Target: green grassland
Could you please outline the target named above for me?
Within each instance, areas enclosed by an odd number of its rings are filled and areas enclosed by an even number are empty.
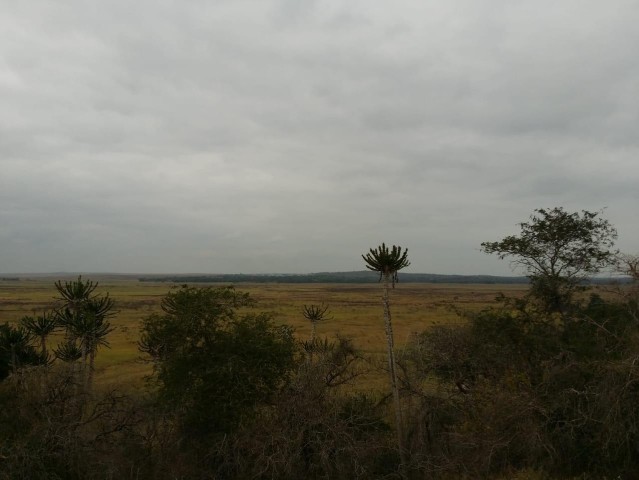
[[[331,338],[338,334],[352,338],[355,345],[363,354],[373,358],[383,353],[386,345],[383,325],[381,301],[381,286],[377,284],[298,284],[269,283],[243,284],[235,285],[238,290],[248,292],[258,302],[254,310],[271,312],[277,322],[293,326],[297,335],[302,341],[310,336],[310,323],[301,316],[303,305],[326,303],[329,307],[329,318],[318,326],[317,334]],[[141,282],[123,277],[90,277],[99,282],[98,293],[108,293],[115,300],[117,312],[111,321],[115,329],[109,336],[110,348],[101,348],[96,360],[96,381],[98,385],[126,388],[141,386],[144,376],[150,373],[150,365],[143,360],[137,348],[140,320],[152,313],[160,311],[160,300],[174,285],[166,282]],[[403,348],[412,334],[423,331],[433,324],[448,324],[463,321],[457,311],[475,311],[495,303],[495,297],[501,292],[515,297],[525,292],[527,285],[399,283],[391,294],[393,320],[396,348]],[[55,277],[13,279],[0,281],[0,322],[17,322],[22,316],[56,307]],[[199,284],[195,286],[220,286],[229,284]]]

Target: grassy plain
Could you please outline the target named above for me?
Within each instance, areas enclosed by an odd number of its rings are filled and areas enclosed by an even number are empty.
[[[352,338],[355,345],[363,354],[371,357],[380,356],[386,351],[381,302],[381,286],[377,284],[242,284],[235,285],[238,290],[249,292],[257,302],[256,310],[272,312],[276,321],[293,326],[298,337],[303,340],[310,336],[310,324],[301,314],[303,305],[324,303],[328,305],[330,318],[318,326],[317,335],[331,337],[338,333]],[[109,337],[111,347],[100,350],[96,359],[96,383],[129,389],[141,387],[144,376],[151,372],[149,364],[143,361],[137,349],[140,320],[152,313],[160,311],[160,300],[174,284],[168,283],[140,282],[135,279],[123,277],[92,277],[100,284],[97,292],[109,293],[116,303],[117,313],[111,323],[117,328]],[[396,348],[403,348],[412,334],[423,331],[433,324],[449,324],[463,321],[454,310],[475,311],[495,303],[495,297],[501,292],[511,296],[524,294],[527,285],[445,284],[399,283],[391,295],[393,320]],[[17,321],[23,316],[56,306],[54,282],[59,278],[44,277],[0,281],[0,323]],[[220,286],[228,284],[194,284],[198,286]]]

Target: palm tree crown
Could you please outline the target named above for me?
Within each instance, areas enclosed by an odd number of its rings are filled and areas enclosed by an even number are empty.
[[[320,305],[311,304],[310,306],[304,305],[303,308],[303,316],[310,321],[312,326],[311,337],[311,341],[315,341],[316,331],[316,327],[317,323],[323,320],[327,320],[326,314],[328,310],[328,306],[323,303]]]
[[[410,263],[407,258],[407,248],[402,253],[402,247],[393,245],[390,250],[383,242],[382,245],[374,249],[372,247],[367,255],[361,255],[366,263],[366,268],[380,273],[380,280],[385,276],[389,276],[393,285],[398,281],[397,272],[402,269],[410,265]]]
[[[41,345],[41,352],[44,357],[48,356],[46,341],[47,337],[53,333],[58,326],[56,316],[49,312],[45,312],[41,315],[37,316],[25,316],[20,321],[21,326],[25,328],[29,333],[39,338]]]
[[[303,316],[307,319],[312,322],[317,322],[325,319],[325,315],[328,309],[328,305],[323,304],[319,305],[311,304],[310,306],[304,305],[302,310],[303,312]]]
[[[82,281],[81,276],[79,276],[77,281],[65,282],[59,281],[55,282],[55,287],[60,295],[60,299],[74,305],[78,302],[84,301],[89,299],[98,286],[98,283],[90,280]]]
[[[42,315],[36,316],[25,316],[20,320],[20,324],[28,331],[34,335],[40,337],[46,336],[54,332],[57,326],[55,316],[48,312],[44,312]]]

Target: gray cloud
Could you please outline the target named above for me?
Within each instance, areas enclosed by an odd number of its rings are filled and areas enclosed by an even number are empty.
[[[632,51],[639,42],[639,6],[632,0],[609,5],[596,1],[536,2],[417,2],[245,1],[209,2],[15,2],[1,5],[0,29],[0,271],[289,272],[362,269],[359,254],[383,241],[409,247],[414,271],[445,273],[509,273],[508,265],[478,252],[479,243],[513,233],[535,208],[562,205],[569,209],[601,210],[619,228],[621,249],[636,252],[638,181],[639,62]]]

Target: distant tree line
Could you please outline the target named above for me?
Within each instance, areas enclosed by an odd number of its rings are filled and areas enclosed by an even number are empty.
[[[325,272],[305,274],[228,274],[206,275],[164,275],[140,277],[138,281],[145,282],[199,283],[374,283],[378,282],[378,276],[369,271],[358,271],[354,272]],[[449,283],[472,284],[529,284],[529,278],[522,276],[515,276],[507,277],[483,275],[452,275],[405,273],[402,277],[402,281],[408,283]]]
[[[378,277],[370,271],[363,271],[359,272],[328,272],[304,274],[222,274],[200,275],[164,275],[141,277],[137,279],[141,282],[166,282],[179,284],[184,283],[299,283],[378,283]],[[458,275],[402,273],[402,282],[407,283],[462,284],[529,284],[531,280],[525,276]],[[591,277],[580,279],[580,283],[585,284],[605,285],[615,283],[627,283],[631,281],[629,277],[616,275],[615,276]]]
[[[399,349],[393,340],[392,290],[399,271],[409,265],[407,250],[383,244],[363,255],[364,264],[382,284],[380,303],[388,348],[385,362],[365,356],[357,347],[357,340],[326,334],[320,326],[330,313],[328,304],[307,304],[299,314],[312,323],[311,339],[302,340],[270,314],[257,311],[252,297],[232,287],[180,285],[172,288],[161,300],[161,311],[141,319],[139,351],[154,368],[143,393],[129,394],[92,387],[91,371],[98,347],[107,345],[113,304],[108,295],[97,294],[92,281],[56,282],[60,303],[54,312],[23,319],[20,325],[0,326],[0,480],[9,479],[285,479],[314,478],[347,479],[583,479],[637,479],[639,451],[639,258],[614,251],[615,229],[597,212],[568,212],[557,208],[536,210],[517,235],[482,244],[483,251],[509,260],[526,275],[530,286],[524,298],[499,297],[495,305],[480,312],[462,312],[459,324],[434,326],[416,334]],[[632,282],[590,291],[586,280],[610,266]],[[390,387],[379,390],[353,388],[362,373],[378,368],[388,375]],[[58,328],[60,341],[50,354],[50,334]]]

